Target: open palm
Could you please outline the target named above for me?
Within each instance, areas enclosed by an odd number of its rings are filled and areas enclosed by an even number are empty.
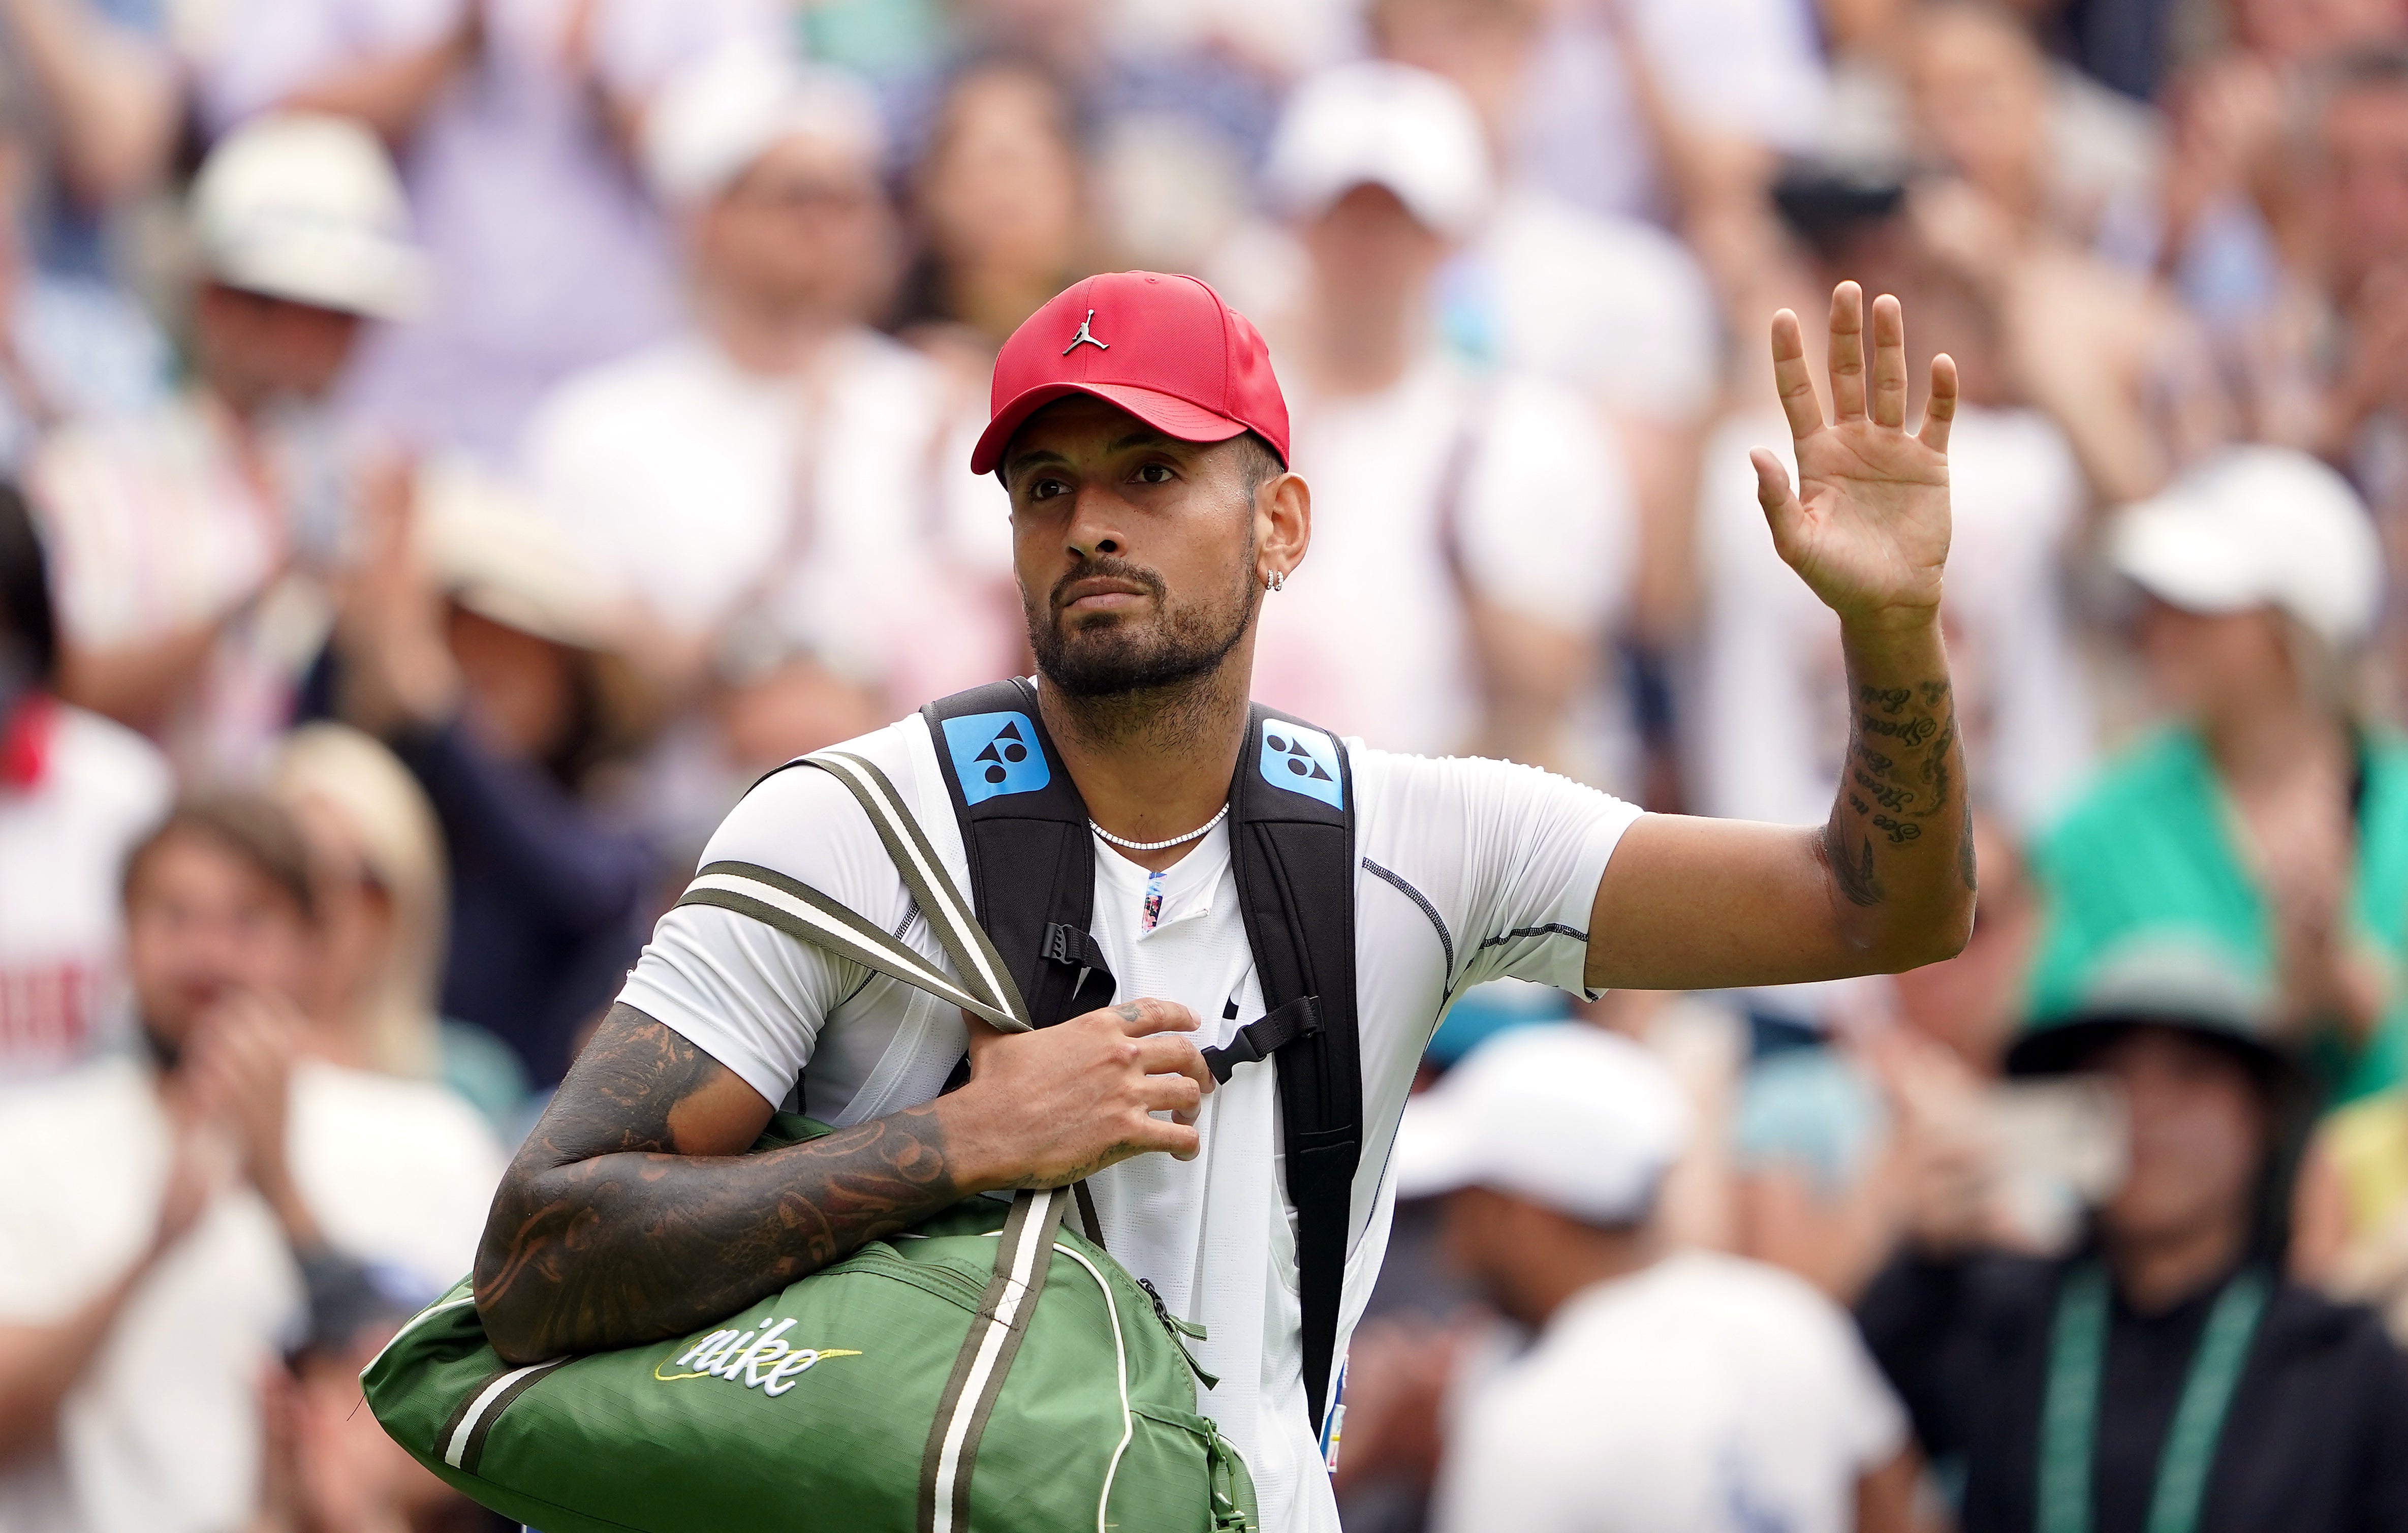
[[[1908,390],[1902,309],[1894,296],[1883,296],[1872,304],[1870,369],[1865,346],[1865,305],[1859,286],[1842,282],[1832,293],[1828,368],[1835,417],[1827,423],[1817,398],[1797,315],[1784,309],[1772,320],[1771,342],[1777,387],[1794,440],[1799,481],[1794,490],[1777,456],[1763,448],[1752,454],[1762,505],[1780,556],[1843,621],[1886,626],[1930,622],[1938,606],[1951,527],[1945,443],[1957,401],[1956,367],[1945,354],[1934,358],[1927,413],[1918,433],[1903,427]]]

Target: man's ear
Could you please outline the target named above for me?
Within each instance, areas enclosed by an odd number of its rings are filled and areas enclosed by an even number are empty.
[[[1303,562],[1310,546],[1312,527],[1311,493],[1306,480],[1294,472],[1283,472],[1265,481],[1255,492],[1256,540],[1265,569],[1292,572]]]

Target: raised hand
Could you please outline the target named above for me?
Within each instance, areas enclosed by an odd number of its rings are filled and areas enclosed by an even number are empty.
[[[1908,386],[1902,309],[1895,296],[1883,296],[1872,305],[1870,378],[1864,338],[1865,309],[1861,288],[1847,281],[1832,294],[1828,369],[1834,413],[1827,423],[1813,385],[1799,323],[1792,311],[1781,310],[1771,324],[1771,346],[1778,391],[1794,440],[1799,480],[1794,490],[1778,456],[1764,448],[1752,453],[1760,499],[1778,553],[1827,605],[1852,626],[1890,629],[1924,626],[1936,618],[1951,528],[1946,445],[1959,389],[1956,364],[1943,354],[1933,360],[1928,400],[1919,432],[1904,428]]]

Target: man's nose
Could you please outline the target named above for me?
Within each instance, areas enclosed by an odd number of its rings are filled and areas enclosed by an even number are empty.
[[[1074,557],[1082,560],[1103,555],[1117,555],[1125,551],[1126,540],[1120,516],[1126,504],[1109,486],[1086,485],[1076,491],[1067,541],[1068,549]]]

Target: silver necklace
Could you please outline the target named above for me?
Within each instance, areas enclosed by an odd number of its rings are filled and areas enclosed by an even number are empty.
[[[1171,848],[1201,838],[1222,823],[1229,812],[1229,804],[1226,802],[1212,817],[1202,826],[1184,834],[1165,840],[1148,843],[1124,839],[1105,830],[1090,817],[1089,824],[1093,832],[1113,846],[1126,850],[1147,852]]]

